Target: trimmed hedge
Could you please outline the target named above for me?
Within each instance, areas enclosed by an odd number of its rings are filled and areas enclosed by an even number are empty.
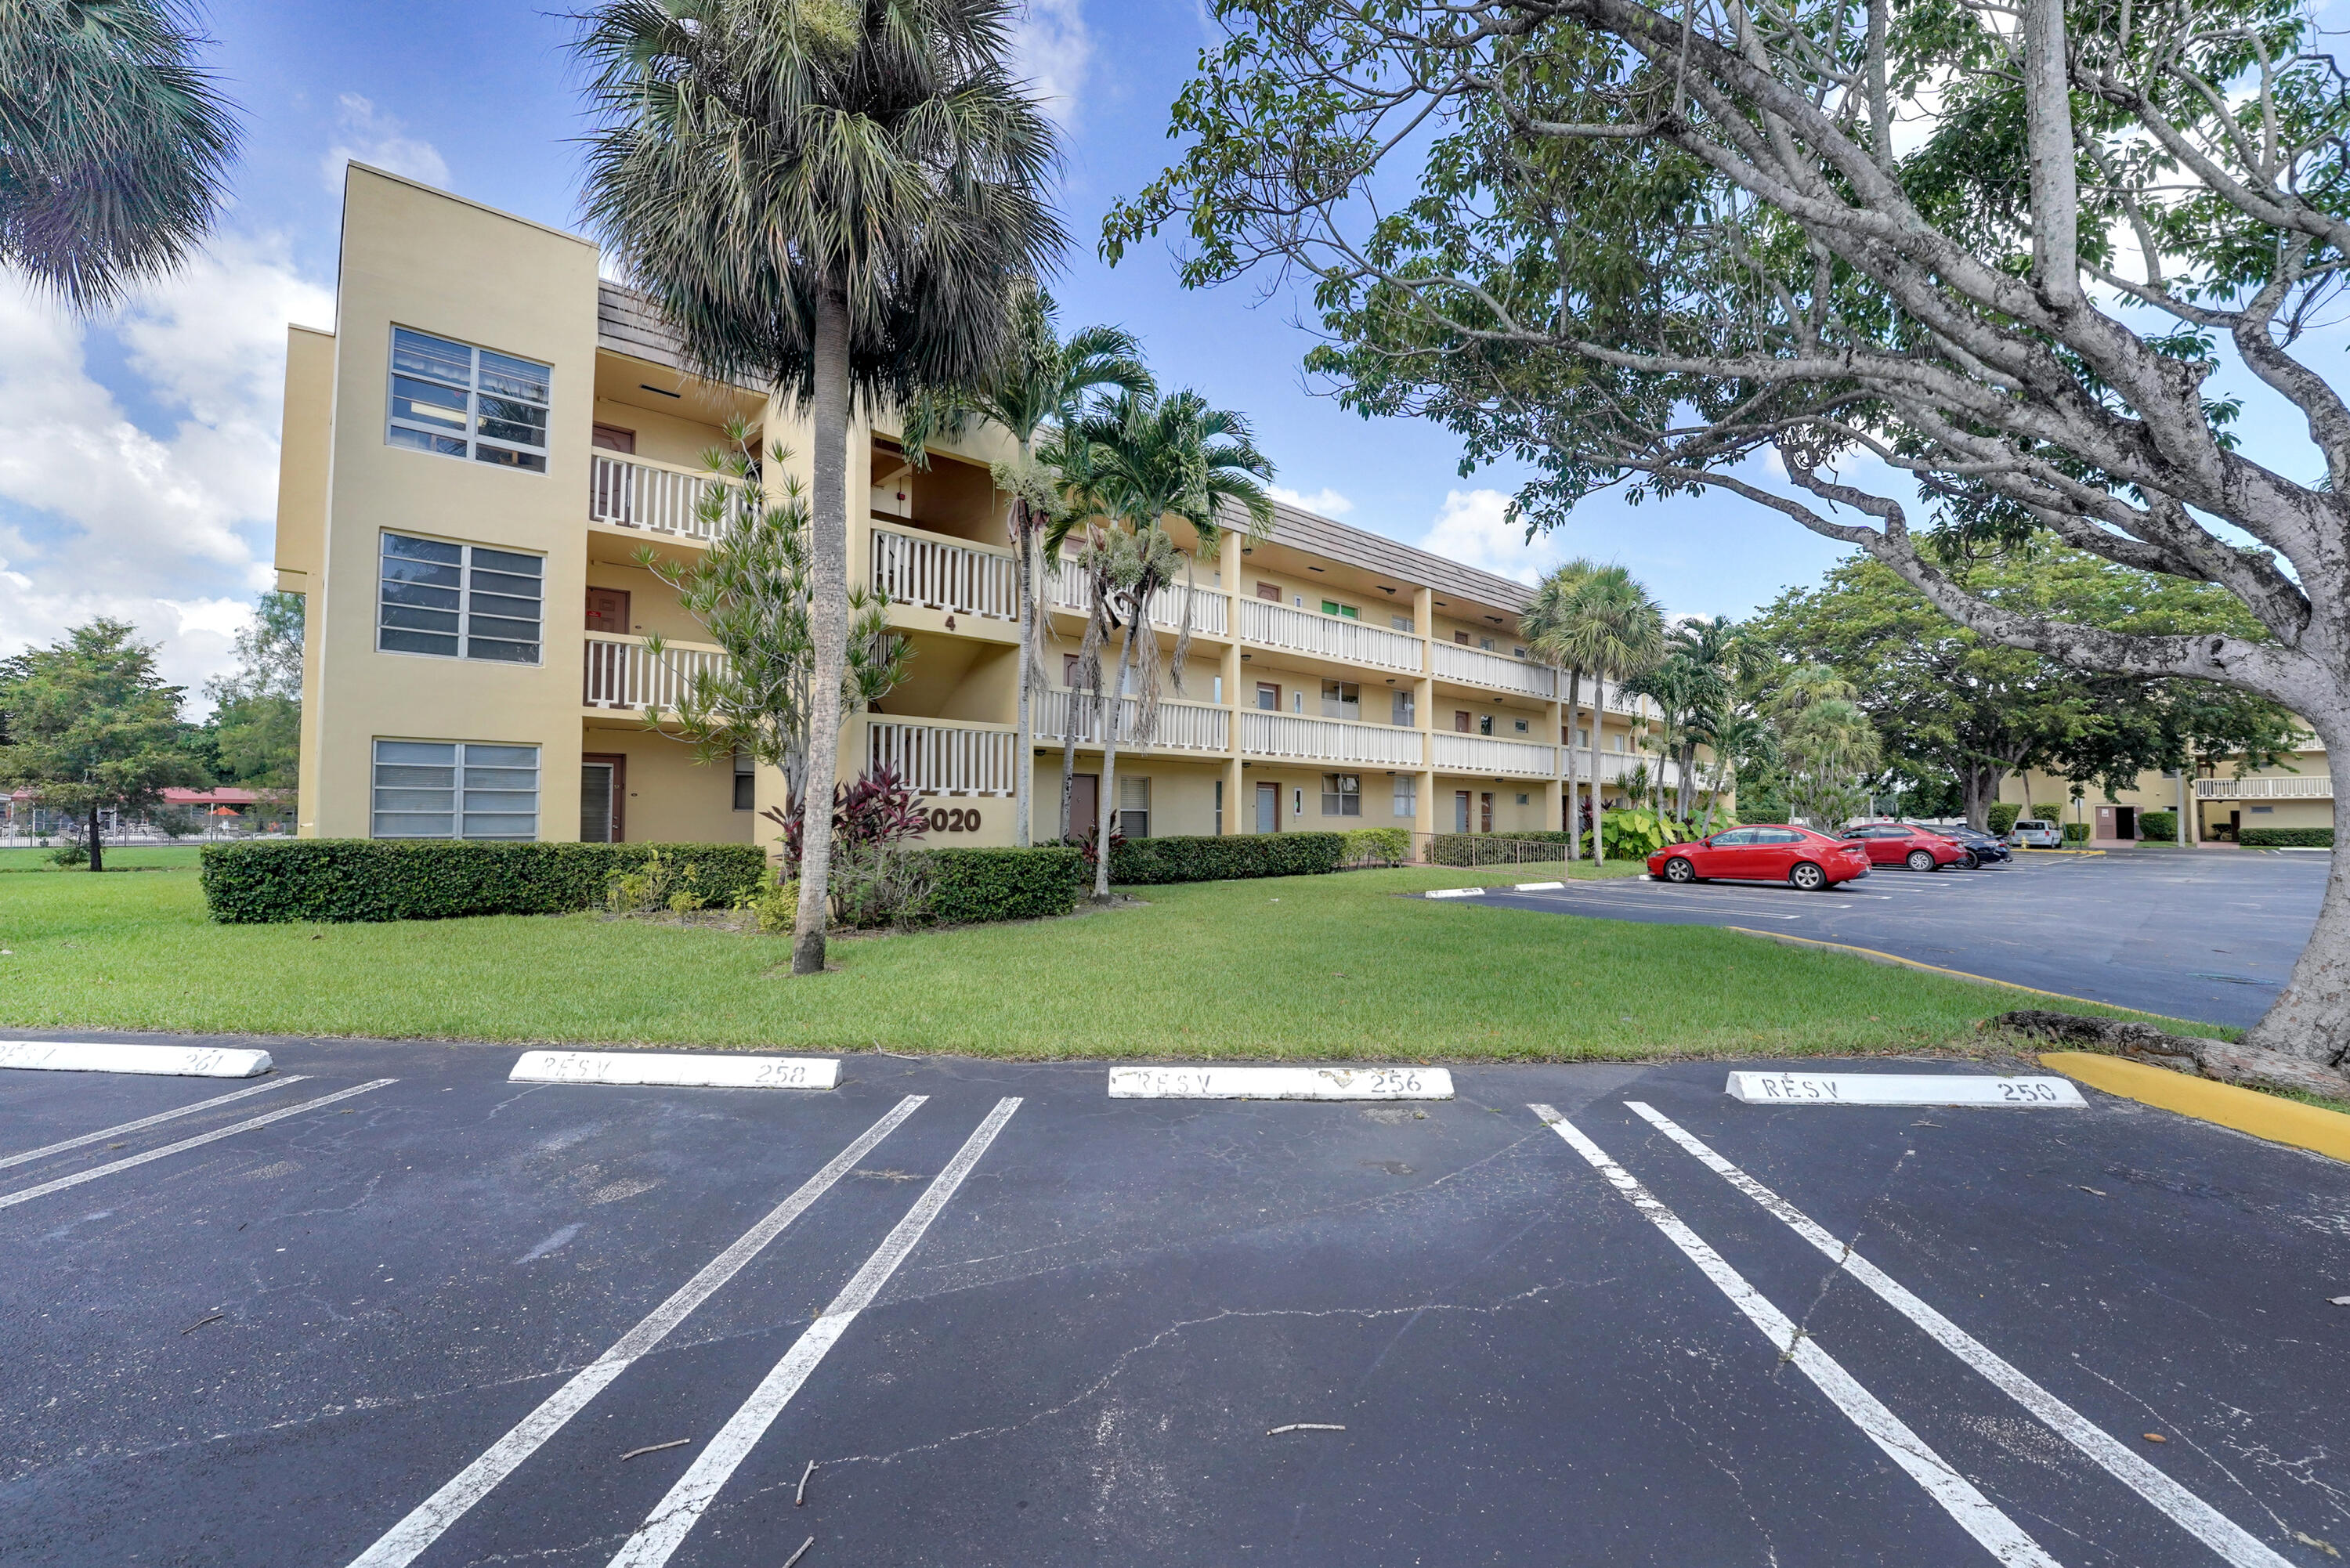
[[[1168,836],[1131,839],[1113,845],[1109,880],[1118,885],[1149,885],[1329,873],[1336,871],[1346,858],[1346,834],[1314,832],[1216,836]]]
[[[2092,836],[2091,826],[2085,822],[2063,823],[2060,829],[2061,842],[2066,844],[2086,844]]]
[[[2240,829],[2238,840],[2242,846],[2261,847],[2332,847],[2334,844],[2334,829],[2330,827],[2281,828],[2246,828]]]
[[[508,914],[561,913],[603,906],[610,876],[636,869],[658,848],[704,906],[728,907],[755,891],[769,875],[764,851],[755,845],[704,844],[654,845],[429,840],[303,839],[207,845],[201,849],[201,882],[213,919],[227,923],[389,921]]]
[[[2138,814],[2137,823],[2141,839],[2150,841],[2170,841],[2175,839],[2178,828],[2178,818],[2175,811],[2143,811]]]
[[[2023,807],[2019,805],[1997,804],[1990,806],[1987,815],[1988,830],[1995,836],[2004,837],[2012,828],[2014,823],[2022,814]]]
[[[928,878],[930,889],[923,910],[928,919],[945,925],[1047,918],[1070,914],[1075,909],[1087,868],[1083,852],[1071,846],[1039,846],[1027,848],[948,848],[906,851],[906,858]]]

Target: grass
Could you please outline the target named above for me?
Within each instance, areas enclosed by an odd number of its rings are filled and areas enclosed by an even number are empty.
[[[195,869],[201,846],[192,844],[182,846],[161,846],[117,848],[109,846],[103,852],[106,873],[120,870]],[[0,873],[23,872],[87,874],[87,867],[61,867],[51,862],[52,849],[35,847],[0,848]]]
[[[785,941],[719,927],[581,915],[341,926],[218,926],[207,920],[192,867],[140,875],[0,876],[0,1026],[955,1052],[1022,1058],[1176,1056],[1537,1060],[1982,1049],[1974,1024],[2020,1003],[2017,992],[1691,926],[1640,925],[1397,897],[1430,888],[1557,877],[1560,867],[1502,874],[1419,868],[1136,889],[1142,905],[1063,920],[839,941],[835,973],[790,979]]]

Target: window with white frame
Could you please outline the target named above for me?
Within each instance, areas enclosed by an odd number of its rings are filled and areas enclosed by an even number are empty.
[[[1321,813],[1325,815],[1357,816],[1361,815],[1360,776],[1348,774],[1330,774],[1322,775]]]
[[[754,809],[756,784],[754,754],[747,751],[738,750],[733,753],[733,810],[746,811]]]
[[[1149,836],[1150,800],[1150,781],[1148,776],[1121,775],[1118,781],[1118,829],[1128,840]]]
[[[1414,727],[1416,721],[1415,710],[1416,701],[1414,692],[1399,689],[1390,693],[1391,702],[1390,722],[1397,727]]]
[[[1416,797],[1416,777],[1406,774],[1397,774],[1392,781],[1392,815],[1401,819],[1415,819],[1417,815]]]
[[[530,664],[540,663],[545,557],[386,532],[381,539],[378,647],[380,650]]]
[[[1399,613],[1390,614],[1390,624],[1393,628],[1404,632],[1412,632],[1416,630],[1416,623],[1413,616]]]
[[[540,750],[537,746],[476,742],[377,739],[373,743],[370,836],[377,838],[441,838],[534,840],[537,837]]]
[[[538,472],[546,472],[551,367],[395,326],[392,336],[387,441],[390,444]]]

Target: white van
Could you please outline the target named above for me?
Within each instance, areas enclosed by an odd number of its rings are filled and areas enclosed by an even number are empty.
[[[2006,840],[2011,847],[2056,848],[2061,846],[2062,837],[2060,827],[2056,823],[2040,819],[2019,818],[2012,826]]]

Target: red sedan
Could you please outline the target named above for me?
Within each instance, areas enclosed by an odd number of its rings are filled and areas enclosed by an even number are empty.
[[[1929,830],[1898,823],[1867,824],[1846,831],[1846,838],[1863,846],[1872,865],[1904,866],[1915,871],[1933,871],[1956,864],[1972,869],[1979,863],[1977,857],[1960,843]]]
[[[1650,875],[1668,882],[1685,883],[1713,879],[1783,881],[1801,890],[1817,890],[1869,874],[1870,862],[1863,847],[1806,828],[1780,825],[1749,825],[1718,833],[1701,840],[1668,846],[1648,857]]]

